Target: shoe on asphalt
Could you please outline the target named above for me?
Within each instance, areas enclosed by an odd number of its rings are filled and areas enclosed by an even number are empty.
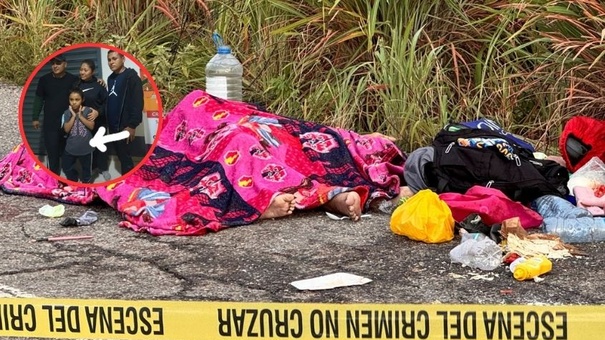
[[[111,180],[111,175],[108,171],[104,171],[103,170],[102,175],[105,181],[107,181]]]

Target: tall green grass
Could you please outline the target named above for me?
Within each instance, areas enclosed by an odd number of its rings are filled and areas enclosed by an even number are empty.
[[[603,119],[604,92],[603,76],[605,4],[588,0],[549,1],[527,0],[488,2],[476,0],[410,1],[312,0],[117,0],[103,1],[81,0],[0,0],[0,43],[6,48],[0,49],[0,79],[22,84],[38,62],[57,49],[74,43],[95,41],[112,44],[134,54],[152,73],[160,89],[165,108],[169,109],[191,90],[204,87],[204,66],[215,52],[211,37],[213,30],[218,30],[244,65],[244,98],[284,115],[301,118],[365,132],[378,131],[398,137],[400,145],[406,152],[427,144],[438,129],[449,120],[469,120],[484,116],[494,119],[508,129],[532,139],[541,147],[553,146],[564,123],[572,115],[589,115]]]

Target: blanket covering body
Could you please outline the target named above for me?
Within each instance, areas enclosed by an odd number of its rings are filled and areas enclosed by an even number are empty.
[[[403,166],[406,156],[391,142],[383,138],[363,136],[351,131],[284,117],[259,110],[254,106],[241,102],[222,100],[197,89],[185,97],[165,119],[158,143],[149,159],[136,171],[122,180],[95,190],[98,196],[123,214],[124,220],[119,225],[138,231],[146,231],[154,235],[200,235],[223,228],[248,224],[256,221],[278,193],[291,193],[296,196],[296,209],[312,209],[320,206],[339,193],[352,190],[357,191],[366,207],[372,199],[395,197],[399,192],[403,176]],[[26,191],[34,187],[48,188],[57,187],[58,182],[41,171],[36,183],[21,189]],[[57,199],[52,190],[32,194],[36,196]],[[91,192],[89,197],[81,202],[73,200],[69,203],[88,203],[95,194]],[[16,157],[3,159],[0,165],[15,161]],[[0,177],[0,184],[5,188],[8,176]]]

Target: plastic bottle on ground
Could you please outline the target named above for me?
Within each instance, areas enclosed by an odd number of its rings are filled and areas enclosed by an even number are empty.
[[[544,218],[544,231],[547,233],[554,234],[560,237],[563,242],[568,243],[592,243],[605,241],[605,217],[582,217],[574,219],[554,218]]]
[[[481,233],[473,233],[461,232],[462,238],[461,243],[450,251],[450,256],[452,263],[460,263],[470,267],[488,271],[496,269],[502,262],[502,250],[499,245],[495,243],[492,239]]]
[[[514,278],[520,281],[532,279],[539,276],[549,272],[552,270],[552,262],[545,256],[534,256],[536,257],[527,258],[521,257],[517,259],[510,264],[510,269],[513,274]]]
[[[206,92],[214,96],[225,99],[242,101],[242,87],[243,67],[239,60],[231,53],[231,47],[222,44],[222,40],[216,32],[213,38],[217,47],[217,52],[210,60],[207,64],[205,69],[206,83]]]
[[[564,243],[581,243],[605,241],[605,217],[594,217],[588,210],[581,208],[575,206],[565,199],[555,196],[549,195],[545,195],[533,201],[531,205],[533,209],[543,216],[543,220],[544,224],[543,228],[544,232],[559,236]]]

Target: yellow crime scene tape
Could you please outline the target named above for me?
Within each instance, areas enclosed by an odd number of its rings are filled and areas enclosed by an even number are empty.
[[[354,304],[219,302],[174,301],[143,301],[79,299],[0,298],[0,336],[37,337],[63,339],[172,339],[176,340],[201,339],[487,339],[551,339],[555,340],[572,339],[584,340],[605,338],[605,306],[577,306],[480,305]]]

